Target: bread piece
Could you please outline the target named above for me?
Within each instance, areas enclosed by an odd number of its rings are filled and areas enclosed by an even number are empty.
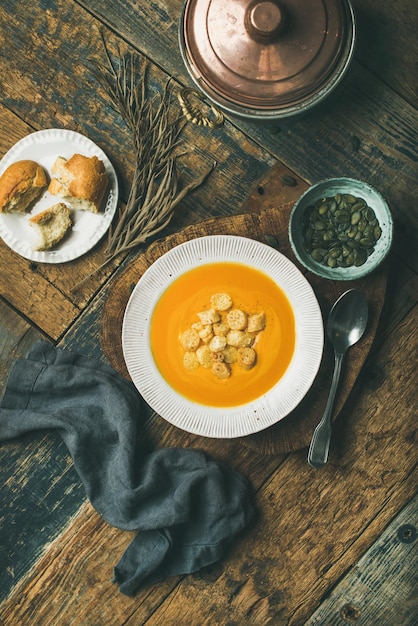
[[[247,314],[243,311],[239,309],[234,309],[229,311],[226,317],[227,324],[231,330],[245,330],[247,323]]]
[[[253,344],[254,338],[250,335],[240,330],[230,330],[226,337],[227,345],[232,346],[237,348],[244,347],[249,347]]]
[[[215,335],[211,340],[209,343],[209,349],[213,352],[218,352],[222,350],[226,347],[226,340],[225,336],[217,336]]]
[[[219,379],[225,379],[230,377],[231,373],[231,371],[229,367],[226,363],[222,362],[215,362],[212,366],[211,370],[214,375]]]
[[[58,203],[35,215],[29,219],[29,224],[37,231],[38,241],[32,248],[37,251],[47,250],[51,248],[61,241],[69,229],[73,225],[70,216],[70,209],[63,203]]]
[[[19,212],[24,213],[29,206],[40,196],[42,192],[47,186],[47,181],[45,173],[42,167],[33,160],[21,160],[11,164],[0,177],[0,212]]]
[[[248,318],[247,332],[259,332],[265,328],[265,315],[264,311],[259,313],[250,315]]]
[[[183,332],[180,338],[181,346],[187,351],[193,351],[197,349],[200,343],[200,338],[196,330],[192,329],[188,329]]]
[[[213,364],[212,353],[207,345],[206,344],[198,347],[196,351],[196,355],[198,360],[200,364],[201,365],[206,368],[210,368]]]
[[[197,356],[195,352],[186,351],[184,354],[183,359],[183,364],[185,368],[189,370],[193,370],[198,369],[200,365]]]
[[[250,347],[240,347],[237,352],[237,361],[240,366],[244,369],[250,370],[255,364],[256,362],[256,352]]]
[[[218,322],[220,323],[213,324],[213,331],[214,335],[219,336],[226,336],[226,335],[230,329],[228,325],[222,322]]]
[[[233,346],[229,346],[227,345],[225,349],[224,349],[222,353],[224,358],[224,361],[229,364],[235,363],[237,360],[237,348]]]
[[[212,308],[211,309],[205,310],[197,313],[198,316],[202,324],[205,325],[213,324],[219,322],[221,319],[220,315]]]
[[[209,325],[203,326],[201,327],[203,328],[198,331],[198,334],[201,340],[205,343],[209,343],[213,337],[212,326],[210,323]]]
[[[49,185],[48,190],[52,195],[58,195],[62,197],[71,204],[74,209],[89,211],[95,213],[99,212],[108,184],[108,179],[103,162],[95,156],[89,157],[79,154],[74,154],[71,158],[67,160],[63,157],[58,157],[54,163],[51,169],[53,176]]]
[[[232,306],[233,302],[231,296],[227,293],[223,292],[219,292],[212,295],[210,299],[210,303],[215,310],[222,311],[226,311]]]

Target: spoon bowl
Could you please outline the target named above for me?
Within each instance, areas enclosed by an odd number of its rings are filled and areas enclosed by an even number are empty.
[[[366,297],[362,292],[356,289],[350,289],[340,296],[331,309],[327,323],[327,334],[334,348],[334,371],[329,395],[323,417],[314,431],[308,454],[308,462],[312,467],[319,468],[327,463],[331,434],[331,416],[344,357],[348,349],[360,340],[366,330],[368,318],[368,305]]]
[[[334,348],[338,352],[344,352],[350,347],[359,341],[365,332],[368,316],[368,307],[366,298],[363,293],[355,289],[351,289],[343,294],[335,303],[330,312],[327,323],[327,334]]]

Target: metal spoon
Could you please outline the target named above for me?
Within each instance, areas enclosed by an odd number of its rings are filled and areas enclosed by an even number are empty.
[[[331,418],[334,401],[339,380],[344,356],[349,347],[358,342],[363,335],[366,328],[368,316],[368,307],[367,300],[364,294],[358,290],[352,289],[342,294],[332,307],[327,322],[327,334],[334,347],[334,354],[335,360],[333,377],[327,404],[322,418],[314,431],[308,454],[308,463],[315,468],[319,468],[327,463],[331,434]]]

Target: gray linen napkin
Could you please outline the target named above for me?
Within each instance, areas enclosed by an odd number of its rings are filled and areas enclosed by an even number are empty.
[[[114,570],[114,582],[118,583],[123,594],[134,595],[140,587],[159,581],[168,576],[191,573],[218,560],[223,556],[226,545],[246,526],[253,516],[250,485],[246,478],[223,463],[210,459],[200,451],[191,449],[166,448],[143,454],[137,445],[141,414],[141,398],[134,386],[116,373],[111,367],[78,354],[59,349],[41,340],[32,349],[26,359],[18,359],[12,367],[0,409],[0,441],[8,440],[30,431],[53,429],[59,433],[67,447],[91,504],[110,525],[127,530],[139,530]]]

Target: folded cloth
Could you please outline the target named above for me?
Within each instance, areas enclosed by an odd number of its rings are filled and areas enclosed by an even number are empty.
[[[114,578],[123,594],[134,595],[140,587],[157,582],[168,576],[191,573],[218,560],[223,556],[226,545],[246,526],[253,516],[250,485],[246,478],[223,463],[210,459],[200,451],[191,449],[167,448],[141,454],[137,445],[142,400],[134,386],[116,373],[111,367],[78,354],[59,349],[44,341],[38,341],[25,359],[17,360],[11,370],[3,399],[0,405],[0,440],[8,440],[30,431],[52,429],[59,433],[67,447],[91,504],[108,523],[120,529],[139,531],[114,569]]]

